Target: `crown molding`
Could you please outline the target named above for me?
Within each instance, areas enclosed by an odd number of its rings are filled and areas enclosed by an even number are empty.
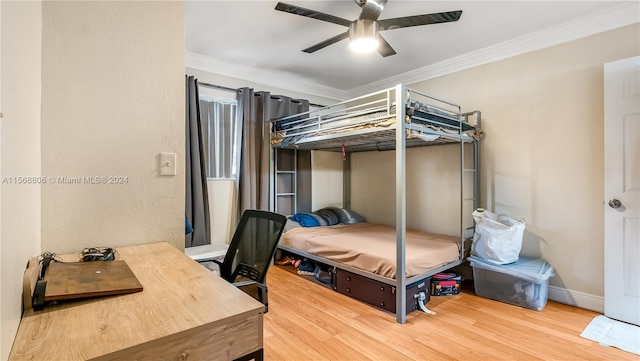
[[[370,83],[363,86],[351,89],[348,93],[349,98],[372,92],[395,85],[399,83],[412,84],[486,64],[545,48],[636,23],[640,21],[638,15],[640,11],[640,2],[629,2],[598,13],[589,15],[576,19],[482,49],[468,53],[401,74]]]
[[[327,98],[337,100],[344,100],[349,96],[347,91],[309,82],[302,81],[298,79],[293,79],[282,74],[267,71],[247,66],[237,64],[216,59],[200,54],[187,51],[185,55],[185,67],[192,68],[213,73],[259,83],[279,88],[303,93]]]

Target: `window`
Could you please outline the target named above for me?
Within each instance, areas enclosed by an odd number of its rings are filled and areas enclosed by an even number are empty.
[[[239,147],[239,122],[237,118],[237,100],[222,99],[200,94],[200,110],[204,131],[203,137],[205,149],[205,158],[207,169],[207,177],[214,179],[235,179],[237,172],[237,167]]]

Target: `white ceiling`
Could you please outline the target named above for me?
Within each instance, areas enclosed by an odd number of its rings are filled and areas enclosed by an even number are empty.
[[[186,65],[211,71],[222,70],[226,74],[255,81],[255,77],[266,77],[299,84],[317,95],[351,91],[406,75],[419,69],[429,69],[469,55],[500,51],[500,46],[512,46],[518,42],[537,41],[535,48],[588,35],[638,21],[638,1],[436,1],[418,0],[411,1],[389,0],[379,19],[383,19],[455,10],[462,10],[463,14],[458,22],[397,29],[381,32],[398,54],[385,58],[376,53],[363,55],[349,52],[347,39],[311,54],[304,53],[300,50],[348,30],[339,25],[274,10],[277,1],[237,1],[186,1],[185,8]],[[327,1],[287,0],[283,2],[353,20],[359,16],[360,9],[353,0]],[[203,69],[211,66],[216,69]]]

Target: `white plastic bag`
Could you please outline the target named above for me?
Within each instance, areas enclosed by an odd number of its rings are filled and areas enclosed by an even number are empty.
[[[485,259],[498,264],[506,264],[515,262],[518,260],[522,245],[522,241],[525,227],[525,223],[514,219],[506,215],[497,215],[486,210],[477,210],[473,212],[473,217],[476,223],[471,249],[471,254]]]

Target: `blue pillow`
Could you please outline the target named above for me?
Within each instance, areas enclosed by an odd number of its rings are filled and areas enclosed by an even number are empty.
[[[290,218],[294,221],[298,222],[301,226],[306,227],[312,227],[319,226],[321,225],[319,221],[314,215],[307,213],[296,213]]]
[[[193,233],[193,229],[185,212],[185,235],[187,235],[191,233]]]
[[[326,207],[311,213],[296,213],[290,219],[298,223],[303,227],[330,226],[342,223],[343,224],[352,224],[365,221],[365,219],[357,213],[350,210],[336,207]]]

